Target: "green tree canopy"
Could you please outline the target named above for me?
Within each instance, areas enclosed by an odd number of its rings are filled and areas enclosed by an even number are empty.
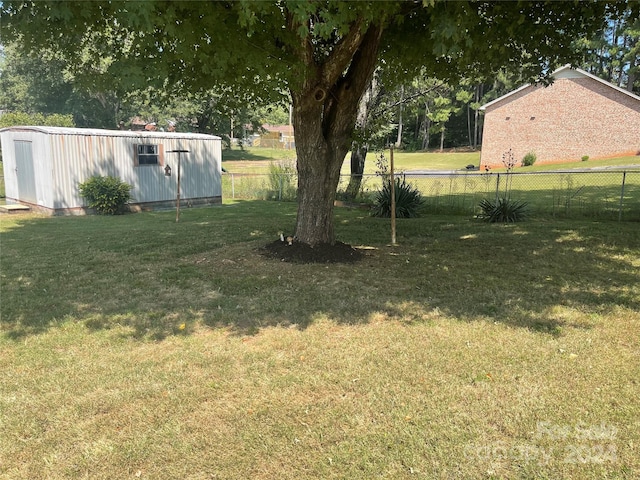
[[[579,47],[585,51],[581,66],[588,71],[619,86],[636,93],[640,92],[640,2],[631,2],[623,11],[607,12],[607,20],[602,30],[590,38],[582,38],[577,42]]]
[[[291,94],[298,161],[298,210],[295,239],[309,244],[334,243],[333,206],[341,165],[350,146],[358,105],[376,67],[389,79],[413,76],[424,67],[441,79],[471,74],[489,73],[506,64],[520,65],[527,76],[533,78],[562,63],[578,59],[570,45],[575,37],[588,36],[602,27],[606,12],[620,8],[619,3],[585,2],[379,1],[266,1],[206,2],[151,0],[140,2],[115,1],[73,2],[2,2],[2,37],[14,40],[26,51],[52,50],[70,63],[74,77],[96,87],[108,77],[119,79],[110,88],[128,90],[150,86],[181,92],[202,92],[214,88],[236,98],[270,103]]]

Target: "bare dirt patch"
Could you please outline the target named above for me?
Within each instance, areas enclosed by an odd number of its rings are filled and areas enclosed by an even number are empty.
[[[261,250],[264,256],[287,262],[296,263],[353,263],[362,259],[364,254],[350,245],[340,242],[333,244],[320,244],[313,246],[303,243],[294,241],[290,244],[285,241],[276,240],[264,246]]]

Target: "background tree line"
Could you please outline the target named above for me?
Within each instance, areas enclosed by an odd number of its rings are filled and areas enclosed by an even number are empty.
[[[285,107],[277,105],[260,106],[238,102],[236,96],[225,91],[212,91],[196,94],[186,94],[153,88],[124,91],[112,87],[108,74],[95,70],[93,81],[78,77],[73,68],[51,52],[46,51],[28,55],[19,52],[15,45],[8,43],[0,46],[0,127],[26,124],[56,126],[115,129],[122,128],[129,129],[133,120],[156,124],[159,129],[166,130],[172,123],[177,130],[220,135],[227,139],[231,137],[242,137],[246,126],[258,129],[262,123],[281,124],[288,122],[288,113]]]
[[[161,130],[174,123],[177,130],[216,134],[227,138],[243,138],[246,127],[257,131],[262,124],[285,124],[289,121],[287,104],[258,105],[238,100],[237,92],[215,91],[193,94],[154,89],[122,91],[113,88],[108,75],[98,65],[92,68],[91,80],[87,81],[87,72],[68,65],[52,51],[42,51],[35,55],[26,55],[19,52],[15,45],[8,43],[0,47],[0,127],[28,123],[33,124],[115,129],[130,128],[132,118],[155,123]],[[424,71],[408,82],[398,84],[377,74],[362,102],[354,140],[355,162],[359,162],[358,148],[363,155],[369,150],[393,143],[396,147],[411,150],[458,148],[477,149],[482,143],[482,116],[478,108],[525,83],[520,65],[509,68],[505,68],[492,78],[461,78],[456,83],[439,81]],[[584,53],[581,68],[631,92],[640,93],[640,20],[636,7],[629,7],[623,15],[610,18],[605,28],[592,38],[575,39],[575,47]]]

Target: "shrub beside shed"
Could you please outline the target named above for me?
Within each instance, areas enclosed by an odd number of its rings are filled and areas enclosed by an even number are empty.
[[[80,196],[78,185],[95,175],[116,177],[132,186],[131,208],[135,210],[173,207],[176,201],[178,156],[173,150],[189,150],[181,155],[181,202],[190,205],[206,205],[220,203],[222,198],[221,175],[221,137],[192,133],[88,129],[34,126],[18,126],[0,129],[7,203],[28,205],[40,211],[55,214],[86,214],[86,203]],[[171,167],[171,176],[166,175],[165,167]]]

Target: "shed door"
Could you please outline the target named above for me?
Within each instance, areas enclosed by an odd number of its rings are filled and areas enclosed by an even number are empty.
[[[18,200],[35,204],[37,202],[36,193],[35,175],[32,152],[32,143],[28,141],[18,141],[14,141],[15,151],[16,170],[18,189]]]

